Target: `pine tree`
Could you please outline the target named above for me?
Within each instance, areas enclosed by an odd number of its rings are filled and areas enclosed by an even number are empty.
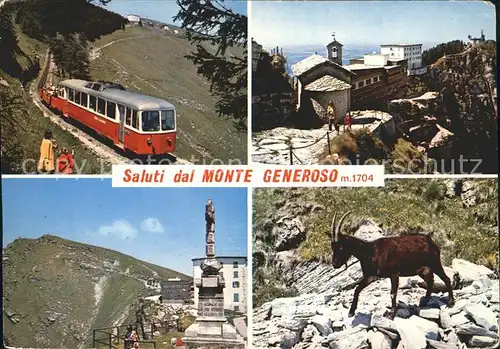
[[[218,99],[216,103],[216,110],[220,116],[225,116],[233,119],[235,126],[242,130],[246,130],[247,114],[247,17],[236,13],[224,5],[223,0],[206,0],[202,1],[196,0],[177,0],[180,10],[174,19],[182,22],[182,26],[186,31],[187,38],[192,44],[196,44],[196,50],[185,57],[192,61],[197,68],[198,73],[208,79],[211,85],[211,91]],[[243,50],[243,54],[233,53]]]

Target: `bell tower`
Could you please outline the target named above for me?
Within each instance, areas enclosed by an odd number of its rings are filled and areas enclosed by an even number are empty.
[[[326,47],[327,47],[328,59],[340,65],[342,65],[342,47],[343,45],[335,39],[335,32],[332,33],[333,41],[329,43]]]

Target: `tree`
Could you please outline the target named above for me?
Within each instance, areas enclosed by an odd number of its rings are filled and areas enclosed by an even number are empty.
[[[197,67],[197,72],[210,81],[210,91],[219,99],[216,103],[216,110],[220,116],[232,118],[239,129],[246,130],[247,120],[247,49],[246,45],[247,33],[247,17],[237,13],[225,6],[222,0],[177,0],[180,9],[174,19],[182,22],[182,28],[186,30],[187,38],[192,44],[196,44],[196,50],[187,56]]]

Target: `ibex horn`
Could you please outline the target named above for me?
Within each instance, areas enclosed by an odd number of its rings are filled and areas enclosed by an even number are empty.
[[[331,231],[331,236],[334,242],[335,242],[335,237],[336,239],[335,232],[335,225],[337,213],[336,211],[335,213],[332,220]]]
[[[339,234],[341,230],[342,224],[347,215],[348,215],[352,212],[350,211],[348,211],[342,216],[338,224],[336,230],[335,235],[336,241],[338,238],[338,234]]]

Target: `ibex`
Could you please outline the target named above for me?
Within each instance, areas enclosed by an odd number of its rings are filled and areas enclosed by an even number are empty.
[[[391,295],[392,305],[389,317],[394,318],[396,311],[396,300],[399,280],[399,276],[410,276],[419,275],[427,283],[427,291],[422,303],[427,304],[430,298],[434,281],[434,273],[444,281],[449,295],[449,307],[453,307],[454,301],[451,282],[441,265],[440,250],[430,236],[421,234],[394,237],[382,238],[369,242],[341,233],[342,222],[350,212],[346,212],[341,218],[335,229],[337,212],[335,213],[332,221],[331,232],[325,233],[331,238],[332,258],[333,267],[337,269],[347,262],[351,256],[355,256],[360,262],[363,274],[363,278],[355,290],[353,299],[348,316],[353,316],[356,309],[360,292],[371,283],[381,278],[391,278]]]

